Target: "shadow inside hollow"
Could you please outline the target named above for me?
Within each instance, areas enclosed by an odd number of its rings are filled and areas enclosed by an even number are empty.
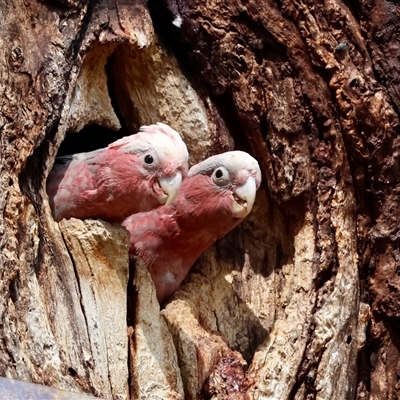
[[[64,140],[61,144],[58,151],[57,156],[61,156],[78,153],[87,152],[107,147],[111,143],[129,134],[123,130],[116,131],[94,124],[86,126],[80,131],[76,133],[71,133],[67,134]]]

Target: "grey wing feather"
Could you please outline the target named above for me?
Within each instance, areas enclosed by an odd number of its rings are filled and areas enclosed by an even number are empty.
[[[55,162],[55,164],[66,164],[71,161],[72,161],[74,155],[73,154],[69,154],[71,155],[68,155],[56,157]]]
[[[102,148],[100,149],[99,149],[84,153],[80,153],[72,154],[56,157],[55,162],[55,164],[59,164],[64,165],[74,160],[80,161],[81,160],[89,160],[94,158],[105,151],[106,149]]]

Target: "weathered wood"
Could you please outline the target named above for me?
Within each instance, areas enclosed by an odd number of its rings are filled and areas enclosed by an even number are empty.
[[[398,280],[399,168],[398,5],[388,1],[363,0],[346,4],[340,0],[266,1],[165,0],[149,2],[151,16],[145,2],[65,0],[29,2],[14,0],[0,3],[2,19],[0,66],[0,185],[0,293],[0,375],[109,398],[236,398],[306,399],[399,398],[398,349],[399,284]],[[137,294],[134,318],[126,315],[126,231],[99,221],[52,221],[44,183],[66,134],[79,142],[83,131],[93,124],[125,135],[156,121],[166,122],[181,133],[190,150],[192,164],[212,154],[234,148],[250,151],[260,162],[265,180],[252,213],[241,226],[216,244],[196,264],[184,284],[160,313],[150,283],[144,269],[137,269]]]
[[[233,146],[227,131],[214,106],[198,96],[180,70],[177,61],[158,44],[145,2],[126,3],[102,1],[96,2],[28,2],[16,1],[0,4],[0,12],[4,17],[0,42],[3,49],[0,62],[0,84],[2,95],[0,118],[2,129],[0,156],[1,179],[0,260],[2,268],[0,312],[2,340],[0,344],[1,375],[78,392],[85,392],[108,398],[128,398],[128,366],[125,280],[119,275],[128,264],[125,241],[117,229],[108,226],[103,229],[94,223],[81,225],[77,222],[55,224],[51,216],[45,189],[46,177],[51,168],[59,146],[67,134],[74,134],[80,141],[78,130],[93,123],[112,129],[123,127],[119,135],[130,134],[132,112],[119,105],[122,95],[132,98],[139,118],[133,121],[139,125],[162,121],[182,131],[197,160],[205,156],[213,146],[224,150]],[[98,273],[105,273],[104,280],[87,274],[102,266]],[[135,75],[137,70],[148,71],[147,77]],[[117,66],[126,72],[117,78]],[[217,126],[226,135],[216,136]],[[196,155],[194,146],[203,143]],[[115,268],[114,275],[108,269],[112,264]],[[140,85],[144,92],[136,91]],[[113,262],[106,257],[116,258]]]
[[[187,53],[177,52],[182,64],[190,65],[195,72],[201,74],[216,103],[226,102],[236,114],[235,136],[246,136],[249,144],[261,163],[271,198],[269,205],[272,216],[281,213],[281,220],[271,219],[264,228],[271,232],[262,245],[275,250],[275,257],[268,257],[268,274],[275,293],[266,307],[274,310],[274,320],[267,326],[268,338],[253,356],[248,375],[248,396],[256,398],[353,398],[357,386],[358,396],[375,398],[395,396],[397,384],[396,374],[391,373],[399,358],[394,350],[397,307],[397,227],[399,223],[397,185],[399,178],[398,159],[397,54],[398,45],[396,5],[388,2],[363,1],[349,8],[341,1],[313,2],[239,2],[223,3],[210,0],[169,0],[168,11],[152,2],[153,13],[169,46],[178,50],[178,41],[186,44]],[[369,334],[371,346],[361,355],[358,375],[356,359],[365,342],[365,330],[369,317],[369,305],[375,313]],[[206,268],[200,283],[189,285],[190,301],[198,297],[200,288],[207,287],[210,271]],[[210,301],[200,303],[198,312],[201,317],[210,309],[221,309]],[[253,258],[249,275],[253,277],[262,261]],[[375,370],[371,369],[368,358],[372,351]],[[179,21],[179,30],[170,26],[171,21]],[[258,286],[251,286],[247,292],[258,293]],[[248,251],[238,240],[235,247]],[[225,259],[222,254],[213,269]],[[369,42],[364,42],[363,33],[368,34]],[[228,304],[234,301],[232,296],[225,299]],[[389,352],[393,354],[389,359],[383,356]]]
[[[128,345],[126,321],[127,310],[126,291],[128,283],[128,234],[123,228],[101,221],[82,221],[74,219],[60,221],[59,225],[74,267],[80,298],[79,311],[83,313],[84,321],[76,321],[84,325],[80,327],[85,331],[79,347],[74,344],[68,336],[68,331],[65,326],[64,313],[57,313],[56,320],[56,326],[60,327],[67,334],[57,336],[59,344],[66,348],[72,347],[78,360],[71,360],[70,374],[80,377],[90,374],[85,378],[90,381],[97,393],[106,398],[121,399],[126,399],[128,395],[128,378],[127,361]]]
[[[131,386],[132,399],[185,399],[181,376],[177,360],[176,350],[170,333],[164,320],[160,314],[160,306],[157,300],[155,288],[150,275],[143,263],[137,260],[135,267],[134,287],[137,292],[133,314],[134,326],[130,327],[132,334],[130,341],[130,350],[129,359],[132,376]]]

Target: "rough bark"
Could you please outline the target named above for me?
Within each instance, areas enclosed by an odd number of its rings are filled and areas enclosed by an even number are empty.
[[[212,301],[212,294],[225,292],[213,282],[207,285],[214,277],[208,268],[213,262],[199,263],[203,269],[200,275],[193,274],[186,287],[201,321],[208,315],[223,313],[217,331],[224,332],[224,324],[234,318],[224,307],[240,297],[257,314],[273,309],[273,319],[265,322],[265,340],[249,358],[251,363],[246,374],[247,394],[248,398],[317,398],[321,399],[366,398],[397,398],[398,341],[395,331],[397,324],[397,267],[399,210],[397,189],[399,180],[398,155],[398,6],[387,1],[351,3],[352,9],[340,1],[229,2],[173,0],[167,2],[169,16],[162,18],[161,7],[153,1],[153,13],[166,38],[171,35],[167,42],[175,51],[179,40],[191,51],[178,53],[182,62],[192,67],[204,80],[214,102],[235,111],[234,137],[244,137],[261,163],[268,187],[270,213],[261,230],[270,230],[260,244],[251,239],[247,245],[239,236],[234,246],[250,256],[250,274],[246,270],[246,256],[235,274],[232,268],[224,271],[226,280],[233,283],[234,295],[227,290],[224,302]],[[261,272],[275,290],[270,294],[259,281],[253,286],[250,278]],[[228,340],[238,325],[233,322],[225,341],[233,348],[239,344]],[[254,238],[254,225],[247,231],[244,223],[242,237]],[[179,23],[179,29],[172,30],[167,24],[168,19]],[[247,328],[254,325],[242,312]],[[198,278],[207,294],[199,293]],[[365,348],[365,329],[371,316]],[[215,262],[220,265],[227,259],[225,255]],[[257,301],[260,296],[268,297],[263,304]],[[258,270],[266,258],[268,267]]]
[[[171,335],[164,320],[160,314],[160,307],[157,300],[155,288],[146,267],[141,261],[137,260],[135,267],[134,287],[136,292],[134,296],[136,305],[132,311],[131,317],[134,327],[130,327],[131,332],[130,343],[129,365],[132,378],[132,398],[167,399],[183,399],[184,395],[181,376],[178,365],[176,352]]]
[[[127,235],[123,228],[97,222],[64,221],[58,224],[53,221],[45,191],[45,183],[58,149],[66,136],[63,151],[80,151],[101,147],[118,137],[135,132],[140,125],[163,121],[182,132],[195,161],[202,159],[214,149],[224,150],[233,147],[233,143],[215,107],[205,98],[200,98],[179,69],[177,61],[162,48],[154,32],[150,16],[144,2],[124,3],[103,1],[93,2],[26,2],[15,0],[0,5],[3,22],[0,38],[2,49],[0,68],[2,98],[1,107],[1,185],[0,202],[2,214],[0,221],[1,239],[1,336],[0,351],[2,376],[38,383],[77,392],[85,392],[106,398],[129,398],[132,387],[128,375],[127,288],[128,257],[127,252]],[[147,70],[148,75],[136,73]]]
[[[14,0],[1,3],[0,106],[0,233],[1,295],[0,306],[0,375],[106,398],[237,399],[394,399],[399,397],[399,239],[399,163],[398,115],[400,108],[398,61],[398,5],[389,1],[365,0],[347,3],[336,0],[233,1],[199,0],[132,1],[82,0],[32,1]],[[251,216],[200,258],[181,288],[160,312],[150,278],[140,260],[131,269],[128,283],[127,233],[123,228],[100,221],[62,221],[58,224],[52,219],[44,186],[57,152],[92,150],[156,121],[166,122],[182,134],[194,163],[214,154],[234,148],[250,151],[260,161],[264,181]]]

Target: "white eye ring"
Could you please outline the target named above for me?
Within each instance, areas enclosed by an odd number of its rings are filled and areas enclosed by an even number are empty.
[[[230,179],[228,170],[225,167],[219,166],[213,172],[211,177],[214,183],[219,186],[223,186],[227,184],[228,184]]]

